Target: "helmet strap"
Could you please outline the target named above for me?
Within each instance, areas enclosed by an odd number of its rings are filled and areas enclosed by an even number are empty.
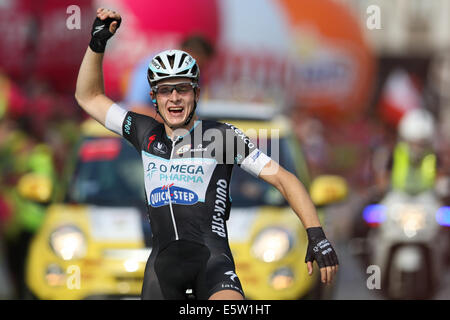
[[[195,100],[194,104],[194,108],[193,109],[188,116],[184,124],[185,126],[189,124],[189,123],[192,119],[194,115],[196,107],[197,107],[197,103]]]
[[[194,107],[193,109],[188,116],[184,124],[186,126],[192,119],[194,115],[197,105],[196,96],[196,92],[194,88]]]

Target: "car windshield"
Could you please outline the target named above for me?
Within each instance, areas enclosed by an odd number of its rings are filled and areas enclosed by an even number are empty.
[[[232,178],[230,186],[230,190],[233,208],[240,207],[265,206],[288,206],[287,202],[281,194],[276,188],[262,180],[253,176],[236,165],[233,170]],[[270,156],[284,168],[292,173],[297,175],[292,146],[289,142],[290,140],[286,137],[279,139],[277,144],[273,144],[269,138],[267,141],[259,141],[257,146]],[[260,146],[268,146],[263,148]]]
[[[75,172],[70,183],[69,191],[67,197],[69,202],[107,206],[142,206],[145,202],[145,197],[142,178],[142,163],[137,152],[126,140],[118,138],[87,138],[81,144],[78,150],[77,161]]]

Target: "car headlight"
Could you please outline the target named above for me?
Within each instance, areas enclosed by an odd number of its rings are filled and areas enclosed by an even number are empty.
[[[55,264],[49,264],[46,269],[45,278],[48,285],[52,287],[60,286],[64,285],[66,276],[64,270],[59,265]]]
[[[86,240],[83,234],[80,229],[74,226],[62,226],[53,231],[50,237],[50,245],[54,252],[60,257],[64,260],[69,260],[81,258],[85,256],[86,252]]]
[[[253,255],[259,259],[265,262],[273,262],[277,261],[281,259],[290,251],[293,246],[294,238],[290,231],[286,229],[279,227],[270,227],[260,232],[256,237],[253,243],[251,250]]]
[[[292,286],[293,285],[295,280],[293,271],[288,267],[284,267],[277,269],[271,276],[270,281],[270,285],[276,290],[281,290],[286,289]]]

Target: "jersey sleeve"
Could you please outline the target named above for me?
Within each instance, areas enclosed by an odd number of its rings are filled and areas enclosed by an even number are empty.
[[[227,128],[226,151],[226,159],[230,158],[229,152],[232,152],[232,158],[234,159],[234,163],[241,167],[242,169],[256,177],[258,177],[263,167],[272,159],[262,151],[258,149],[256,143],[246,135],[242,131],[231,124],[225,123]],[[231,135],[232,139],[229,139]]]
[[[159,122],[150,117],[123,109],[118,105],[114,103],[108,111],[105,123],[106,128],[122,136],[126,139],[140,152],[142,143],[145,138],[145,134],[153,128],[160,124]]]

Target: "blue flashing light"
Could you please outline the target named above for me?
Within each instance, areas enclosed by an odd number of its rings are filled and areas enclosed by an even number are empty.
[[[439,208],[436,213],[436,222],[442,226],[450,227],[450,208],[449,206],[446,206]]]
[[[383,223],[386,219],[386,206],[378,204],[372,204],[367,206],[366,206],[363,211],[363,217],[365,221],[369,224],[379,224]]]

